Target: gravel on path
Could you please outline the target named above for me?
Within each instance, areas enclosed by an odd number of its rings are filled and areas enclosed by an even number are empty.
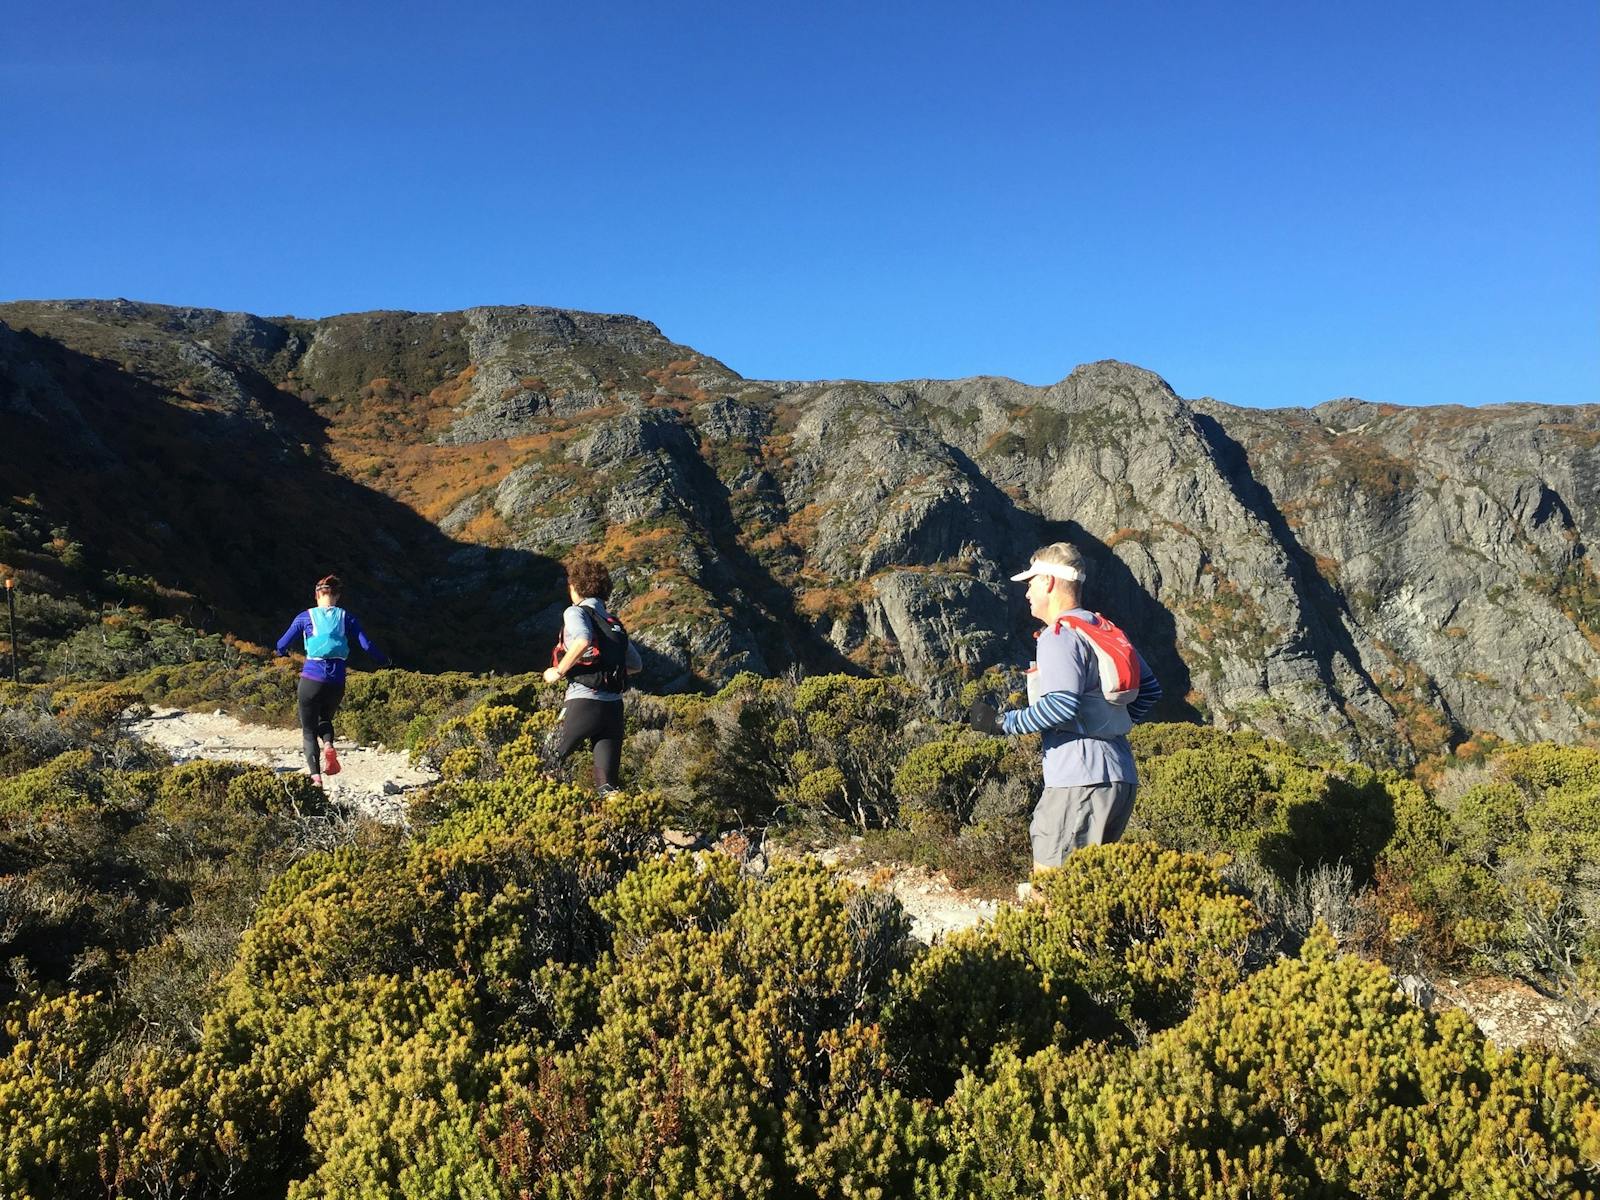
[[[268,767],[279,773],[305,773],[300,730],[247,724],[219,711],[207,714],[167,708],[155,708],[149,717],[132,724],[133,735],[167,752],[177,763],[205,759],[235,761]],[[437,781],[438,773],[412,763],[407,752],[336,742],[342,769],[338,775],[325,777],[324,785],[331,800],[364,815],[393,824],[405,823],[406,793]]]

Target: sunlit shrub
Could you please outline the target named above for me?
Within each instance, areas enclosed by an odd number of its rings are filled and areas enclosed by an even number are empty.
[[[44,765],[0,781],[0,816],[43,813],[49,811],[62,812],[94,805],[104,795],[104,781],[95,767],[93,754],[87,750],[74,750],[62,754]]]
[[[911,685],[899,678],[863,679],[842,675],[806,677],[794,690],[794,714],[773,731],[778,750],[805,764],[795,768],[797,780],[790,798],[802,808],[866,829],[883,825],[895,817],[894,775],[898,764],[918,739],[915,732],[922,704]]]
[[[118,1023],[113,1009],[102,996],[69,992],[53,997],[25,997],[0,1011],[0,1196],[49,1200],[64,1194],[93,1195],[99,1182],[98,1144],[110,1118],[110,1090],[93,1076],[94,1063],[113,1037]]]
[[[900,1103],[877,1095],[888,1061],[873,1019],[894,971],[904,963],[905,922],[893,901],[846,890],[814,866],[784,867],[767,882],[740,881],[711,855],[700,868],[691,860],[645,868],[644,878],[628,882],[607,909],[623,919],[639,949],[621,958],[602,989],[593,1033],[570,1052],[543,1063],[537,1079],[496,1118],[497,1153],[519,1186],[561,1190],[591,1180],[597,1195],[626,1195],[641,1187],[667,1195],[762,1195],[793,1171],[815,1178],[826,1162],[853,1163],[852,1170],[899,1179],[911,1170],[902,1139],[890,1131],[866,1130],[855,1148],[823,1133],[854,1112],[898,1111]],[[709,888],[713,909],[689,921],[683,898]]]
[[[553,689],[538,683],[535,675],[492,680],[459,672],[429,674],[391,669],[373,672],[355,672],[350,677],[339,719],[342,734],[359,743],[413,748],[422,745],[433,730],[450,718],[466,715],[476,705],[485,702],[491,707],[512,707],[531,711],[530,695],[549,694]]]
[[[508,1066],[505,1054],[486,1051],[484,1031],[468,990],[458,986],[442,993],[412,1031],[396,1030],[393,1035],[361,1046],[318,1090],[304,1130],[314,1170],[288,1188],[288,1200],[307,1200],[335,1194],[387,1195],[436,1200],[502,1194],[481,1114],[494,1111],[503,1096]],[[512,1051],[511,1062],[521,1062],[526,1052]],[[513,1080],[523,1072],[510,1068]]]
[[[1600,751],[1545,744],[1502,748],[1488,759],[1485,768],[1442,793],[1448,808],[1427,797],[1416,784],[1396,786],[1396,833],[1383,857],[1421,910],[1421,920],[1447,926],[1454,944],[1474,950],[1486,963],[1539,976],[1567,989],[1580,987],[1588,934],[1600,917]]]
[[[905,755],[894,775],[893,784],[902,817],[914,821],[919,815],[947,823],[953,831],[971,823],[979,796],[1006,756],[1008,747],[1005,740],[968,733],[924,743]]]
[[[751,885],[741,878],[739,864],[727,854],[705,852],[694,855],[683,855],[646,862],[623,878],[619,884],[596,903],[597,910],[612,924],[614,948],[624,955],[641,951],[655,935],[670,930],[700,929],[708,931],[723,927]]]
[[[1165,1027],[1184,1017],[1201,997],[1237,983],[1257,924],[1249,902],[1231,893],[1220,877],[1221,861],[1164,849],[1145,842],[1087,847],[1068,856],[1061,867],[1035,876],[1034,890],[1044,903],[1001,911],[993,931],[999,945],[1027,959],[1040,973],[1052,991],[1076,987],[1121,1024],[1136,1030]]]
[[[1280,744],[1262,742],[1259,738],[1189,731],[1189,726],[1167,726],[1165,735],[1144,740],[1152,746],[1178,745],[1176,749],[1140,760],[1141,783],[1130,828],[1135,836],[1148,837],[1174,848],[1205,853],[1225,852],[1248,857],[1274,872],[1283,883],[1323,863],[1347,862],[1365,883],[1395,829],[1392,803],[1385,778],[1365,767],[1349,764],[1336,768],[1304,759]]]
[[[938,1137],[946,1152],[928,1196],[1094,1195],[1281,1196],[1333,1194],[1363,1196],[1507,1195],[1549,1197],[1585,1194],[1597,1164],[1599,1107],[1589,1086],[1544,1057],[1497,1053],[1455,1012],[1434,1019],[1402,999],[1386,970],[1335,953],[1327,936],[1309,941],[1303,957],[1271,966],[1232,991],[1203,998],[1192,1017],[1138,1049],[1111,1053],[1091,1046],[1067,1054],[1053,1047],[1028,1060],[1002,1055],[988,1079],[969,1076],[958,1088]]]

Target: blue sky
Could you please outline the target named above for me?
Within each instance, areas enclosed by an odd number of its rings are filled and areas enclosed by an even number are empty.
[[[1161,373],[1181,394],[1255,405],[1311,404],[1344,395],[1397,403],[1600,402],[1600,5],[1583,2],[1293,5],[1259,3],[839,4],[388,4],[58,3],[15,7],[0,52],[0,299],[114,296],[282,315],[531,303],[640,315],[749,377],[889,379],[997,374],[1049,384],[1083,361],[1118,357]]]

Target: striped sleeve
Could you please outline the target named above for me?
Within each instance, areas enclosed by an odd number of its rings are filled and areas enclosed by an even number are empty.
[[[1004,732],[1009,735],[1041,732],[1069,724],[1077,716],[1079,697],[1075,693],[1064,691],[1048,692],[1028,708],[1009,711],[1004,714],[1002,725]]]
[[[1129,705],[1129,715],[1135,723],[1143,721],[1154,706],[1161,699],[1163,692],[1158,679],[1148,666],[1141,663],[1143,668],[1138,694]]]

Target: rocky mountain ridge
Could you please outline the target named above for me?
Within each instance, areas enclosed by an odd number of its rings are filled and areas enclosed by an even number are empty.
[[[1087,364],[1046,389],[996,378],[888,383],[751,381],[639,319],[530,307],[349,315],[311,321],[104,300],[0,304],[0,416],[15,433],[0,452],[16,493],[34,492],[68,515],[87,543],[178,586],[203,585],[229,621],[266,621],[327,563],[341,563],[426,665],[529,666],[544,655],[560,602],[555,560],[584,547],[617,566],[624,617],[638,634],[658,688],[791,667],[903,671],[947,696],[968,675],[1026,657],[1028,621],[1011,574],[1037,545],[1065,537],[1082,544],[1096,568],[1089,599],[1135,633],[1180,711],[1397,756],[1435,750],[1479,731],[1513,739],[1591,739],[1600,731],[1600,586],[1589,550],[1600,514],[1600,407],[1399,408],[1342,399],[1310,409],[1253,410],[1179,397],[1154,374],[1117,361]],[[254,513],[230,545],[201,534],[195,503]]]

